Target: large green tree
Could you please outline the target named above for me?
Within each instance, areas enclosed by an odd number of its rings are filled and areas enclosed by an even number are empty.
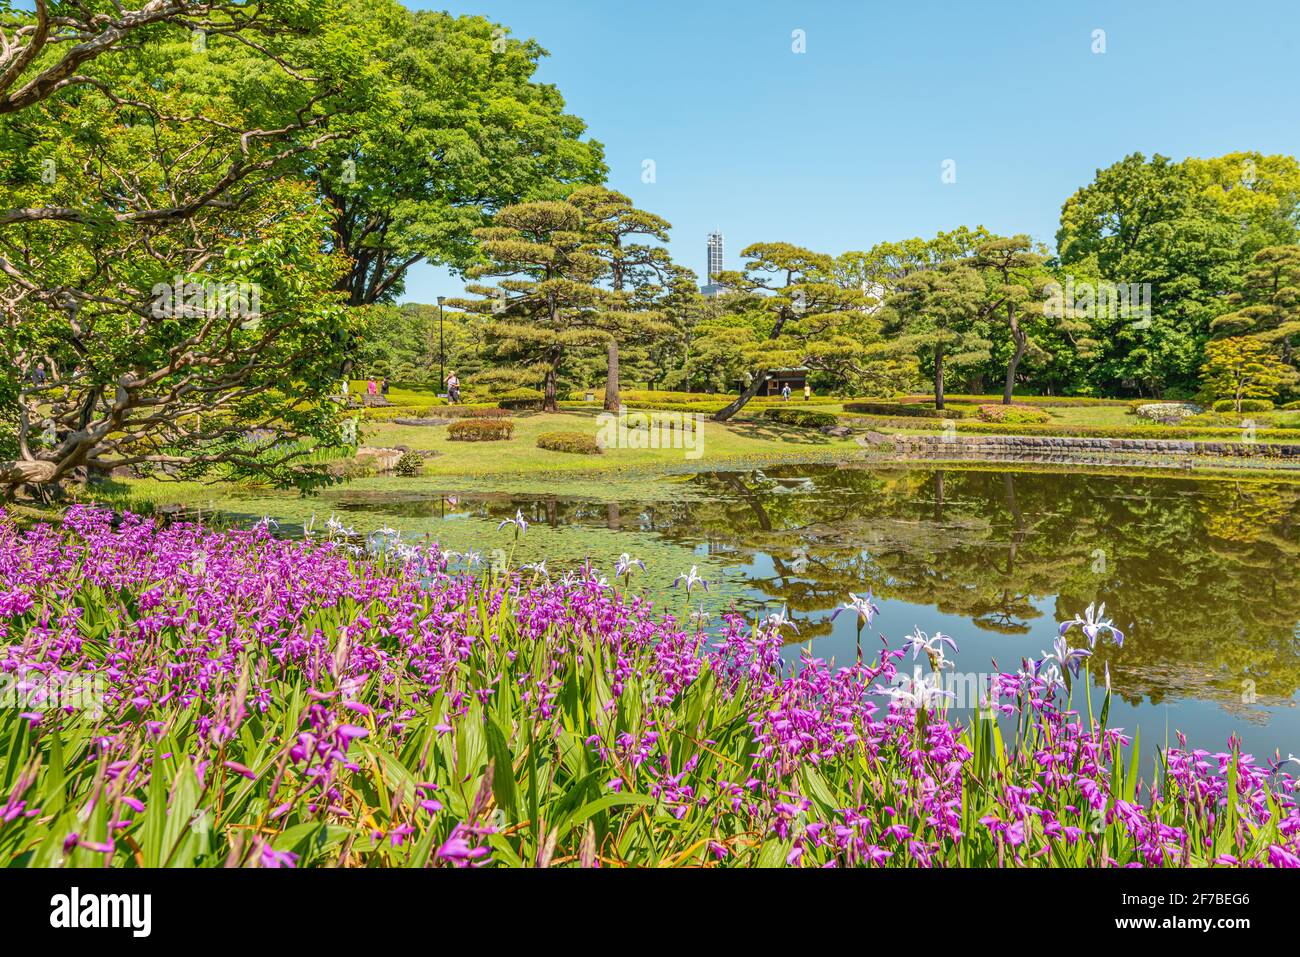
[[[1150,314],[1140,316],[1097,310],[1088,316],[1097,350],[1090,368],[1095,390],[1113,394],[1123,388],[1155,395],[1171,388],[1187,391],[1194,388],[1201,352],[1214,319],[1230,308],[1228,297],[1240,289],[1253,253],[1266,246],[1295,241],[1299,176],[1294,158],[1240,153],[1210,160],[1190,159],[1180,163],[1162,156],[1131,155],[1097,173],[1094,181],[1076,192],[1063,206],[1057,240],[1059,263],[1067,278],[1093,277],[1149,290]]]
[[[383,23],[372,57],[387,79],[367,108],[352,119],[350,134],[313,153],[303,170],[317,181],[333,212],[333,243],[352,263],[340,285],[352,305],[395,300],[403,291],[407,271],[424,261],[461,270],[477,262],[478,248],[474,233],[500,208],[528,200],[561,200],[574,185],[601,182],[605,172],[601,144],[583,139],[584,123],[566,111],[560,91],[533,78],[539,61],[546,53],[535,41],[511,39],[506,29],[482,17],[407,11],[389,0],[346,0],[348,5]]]
[[[3,391],[18,398],[12,457],[0,463],[0,484],[9,495],[24,485],[46,489],[76,476],[128,465],[191,478],[213,469],[283,484],[309,485],[326,479],[322,469],[300,462],[310,443],[342,441],[333,403],[327,401],[349,319],[330,296],[342,262],[327,251],[328,224],[312,186],[296,174],[301,156],[329,141],[328,120],[365,102],[372,73],[365,54],[371,27],[333,14],[325,2],[254,4],[151,3],[81,21],[86,37],[104,37],[101,55],[85,57],[69,44],[82,5],[60,4],[73,19],[25,17],[8,35],[25,37],[30,58],[5,43],[0,134],[4,204],[0,214],[0,339],[4,354]],[[245,74],[246,85],[210,82],[221,72]],[[329,32],[330,44],[304,45],[304,36]]]

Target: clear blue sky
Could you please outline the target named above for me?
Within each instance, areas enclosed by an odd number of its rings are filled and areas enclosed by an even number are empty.
[[[1025,232],[1052,245],[1061,203],[1103,167],[1132,152],[1211,156],[1242,149],[1300,154],[1300,0],[1252,0],[1238,4],[1197,0],[987,0],[802,0],[470,0],[415,5],[485,15],[550,51],[537,76],[558,86],[572,111],[606,147],[610,185],[673,223],[674,258],[703,274],[706,232],[720,227],[726,236],[728,267],[737,267],[739,250],[755,241],[789,241],[832,254],[967,224],[1007,234]],[[410,277],[406,299],[418,302],[461,292],[460,280],[423,266]],[[805,30],[807,53],[792,53],[792,30]],[[956,162],[956,183],[941,183],[941,163]],[[642,183],[642,163],[655,161],[657,182]],[[1095,29],[1105,30],[1106,53],[1092,53]]]

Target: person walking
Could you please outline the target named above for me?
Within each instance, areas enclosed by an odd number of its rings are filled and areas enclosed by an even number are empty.
[[[372,378],[368,380],[367,386],[368,394],[372,396],[376,395],[378,390],[376,381]]]
[[[380,387],[380,392],[385,398],[388,395],[390,386],[388,378],[384,377],[381,382]]]
[[[455,372],[451,371],[448,376],[447,380],[448,398],[452,403],[459,404],[460,400],[460,382]]]
[[[804,388],[804,397],[805,401],[809,401],[811,398],[811,394],[812,394],[810,385],[805,381]]]
[[[783,401],[789,401],[791,393],[790,387],[788,382],[782,386],[781,394]]]

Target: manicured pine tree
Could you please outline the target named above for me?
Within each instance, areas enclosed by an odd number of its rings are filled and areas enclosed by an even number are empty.
[[[1234,412],[1240,413],[1243,399],[1271,399],[1276,395],[1278,385],[1286,378],[1288,370],[1264,344],[1252,337],[1238,336],[1209,342],[1205,350],[1205,360],[1201,368],[1203,398],[1207,400],[1232,399]]]
[[[724,271],[714,281],[734,291],[726,300],[728,310],[751,316],[759,337],[746,356],[753,371],[752,377],[737,399],[714,415],[716,421],[727,421],[760,392],[777,369],[803,366],[867,380],[885,367],[877,364],[872,349],[877,343],[880,324],[871,311],[878,301],[864,289],[837,281],[835,260],[829,256],[787,243],[756,243],[743,250],[741,256],[749,261],[742,272]]]
[[[1048,278],[1043,271],[1044,257],[1032,251],[1031,239],[1024,234],[1013,237],[992,239],[978,245],[969,264],[984,276],[988,290],[981,312],[990,325],[1003,325],[1003,331],[1010,337],[1012,350],[1007,366],[1002,404],[1011,405],[1017,368],[1022,359],[1030,349],[1046,357],[1046,353],[1031,337],[1035,320],[1043,317],[1044,305],[1040,292]]]
[[[557,384],[562,365],[578,350],[607,341],[606,316],[616,299],[612,293],[593,285],[604,269],[604,263],[589,251],[589,237],[584,233],[582,212],[569,202],[528,202],[501,209],[490,226],[475,230],[485,262],[466,271],[469,278],[497,278],[497,285],[468,284],[465,291],[484,298],[476,300],[453,300],[452,305],[484,316],[487,345],[495,359],[513,365],[520,373],[542,378],[545,411],[558,411]]]
[[[1300,354],[1300,246],[1273,246],[1262,249],[1253,257],[1255,266],[1245,277],[1244,288],[1230,297],[1230,301],[1240,308],[1211,322],[1211,334],[1223,336],[1246,335],[1260,342],[1276,354],[1287,367],[1284,383],[1294,388],[1300,382],[1300,374],[1295,367]]]
[[[886,301],[887,310],[886,331],[894,334],[893,347],[899,351],[913,354],[933,364],[935,409],[944,409],[944,381],[946,372],[951,368],[975,365],[989,360],[991,344],[984,333],[981,313],[986,291],[984,281],[975,269],[960,263],[948,263],[937,268],[914,273],[904,278]]]
[[[607,369],[604,409],[616,413],[620,406],[619,383],[619,341],[641,338],[663,330],[663,319],[651,307],[675,273],[666,248],[631,241],[639,236],[667,242],[670,224],[662,218],[635,207],[627,196],[604,187],[579,188],[569,198],[569,203],[581,211],[587,243],[583,251],[598,258],[605,266],[604,279],[617,297],[610,302],[614,308],[601,318],[607,333]]]

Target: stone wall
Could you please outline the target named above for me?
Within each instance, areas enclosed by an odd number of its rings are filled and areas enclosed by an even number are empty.
[[[958,435],[910,435],[896,434],[890,438],[896,452],[924,457],[997,457],[1052,458],[1129,456],[1133,455],[1220,458],[1282,459],[1300,465],[1300,444],[1275,444],[1256,442],[1197,441],[1189,440],[1019,436],[978,434]]]

